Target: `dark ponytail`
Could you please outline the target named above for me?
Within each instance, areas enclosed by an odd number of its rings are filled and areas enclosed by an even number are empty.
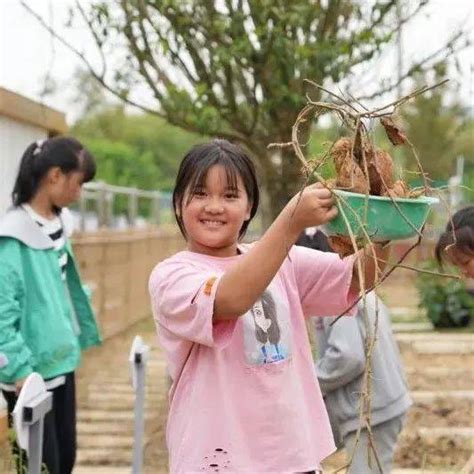
[[[84,182],[88,182],[94,178],[96,170],[95,162],[93,156],[82,145],[76,138],[59,136],[47,140],[35,142],[28,146],[22,157],[18,173],[12,193],[12,199],[14,207],[30,201],[34,197],[38,190],[41,182],[51,168],[56,167],[60,168],[64,174],[74,171],[80,171],[84,173]]]

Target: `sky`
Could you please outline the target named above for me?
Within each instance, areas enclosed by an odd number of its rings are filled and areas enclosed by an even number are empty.
[[[65,112],[69,123],[76,119],[81,110],[80,102],[73,103],[78,94],[74,87],[75,73],[80,64],[79,60],[49,34],[20,4],[20,0],[0,0],[0,86],[4,87]],[[471,30],[471,39],[474,39],[474,9],[472,0],[433,0],[426,11],[404,28],[403,36],[404,64],[409,64],[411,58],[418,58],[438,48],[451,35],[463,25]],[[458,85],[460,97],[465,104],[473,108],[474,98],[473,70],[474,66],[474,45],[460,54],[461,75],[456,71],[452,71],[452,77]],[[74,0],[27,0],[30,6],[43,16],[46,20],[60,30],[67,19],[69,7],[74,4]],[[86,51],[92,51],[92,42],[86,28],[77,27],[72,31],[68,31],[67,39]],[[49,75],[57,85],[58,92],[51,96],[43,96],[45,78]],[[396,58],[394,49],[387,53],[383,64],[385,68],[396,70]],[[80,0],[81,4],[87,5],[91,0]]]

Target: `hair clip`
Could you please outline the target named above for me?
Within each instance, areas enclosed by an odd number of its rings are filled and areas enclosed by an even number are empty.
[[[36,141],[36,147],[33,153],[33,155],[39,155],[37,154],[41,153],[42,147],[45,141],[44,139],[42,140],[40,140]]]

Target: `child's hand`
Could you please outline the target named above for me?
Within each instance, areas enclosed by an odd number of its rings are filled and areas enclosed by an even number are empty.
[[[307,227],[318,226],[326,223],[333,219],[337,216],[338,212],[332,193],[319,182],[306,187],[302,192],[294,196],[285,208],[283,212],[288,213],[290,221],[290,226],[298,233],[302,231]]]
[[[27,378],[28,377],[23,377],[25,378],[20,379],[15,382],[16,395],[18,396],[19,395],[24,384]]]

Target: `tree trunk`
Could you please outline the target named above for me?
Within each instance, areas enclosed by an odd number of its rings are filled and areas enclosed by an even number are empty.
[[[266,161],[271,163],[272,173],[267,172],[263,182],[261,209],[260,210],[262,217],[263,225],[265,229],[271,224],[292,197],[301,190],[304,183],[304,179],[301,170],[301,166],[292,149],[284,149],[276,152],[271,150],[268,151],[269,155],[264,158]]]

